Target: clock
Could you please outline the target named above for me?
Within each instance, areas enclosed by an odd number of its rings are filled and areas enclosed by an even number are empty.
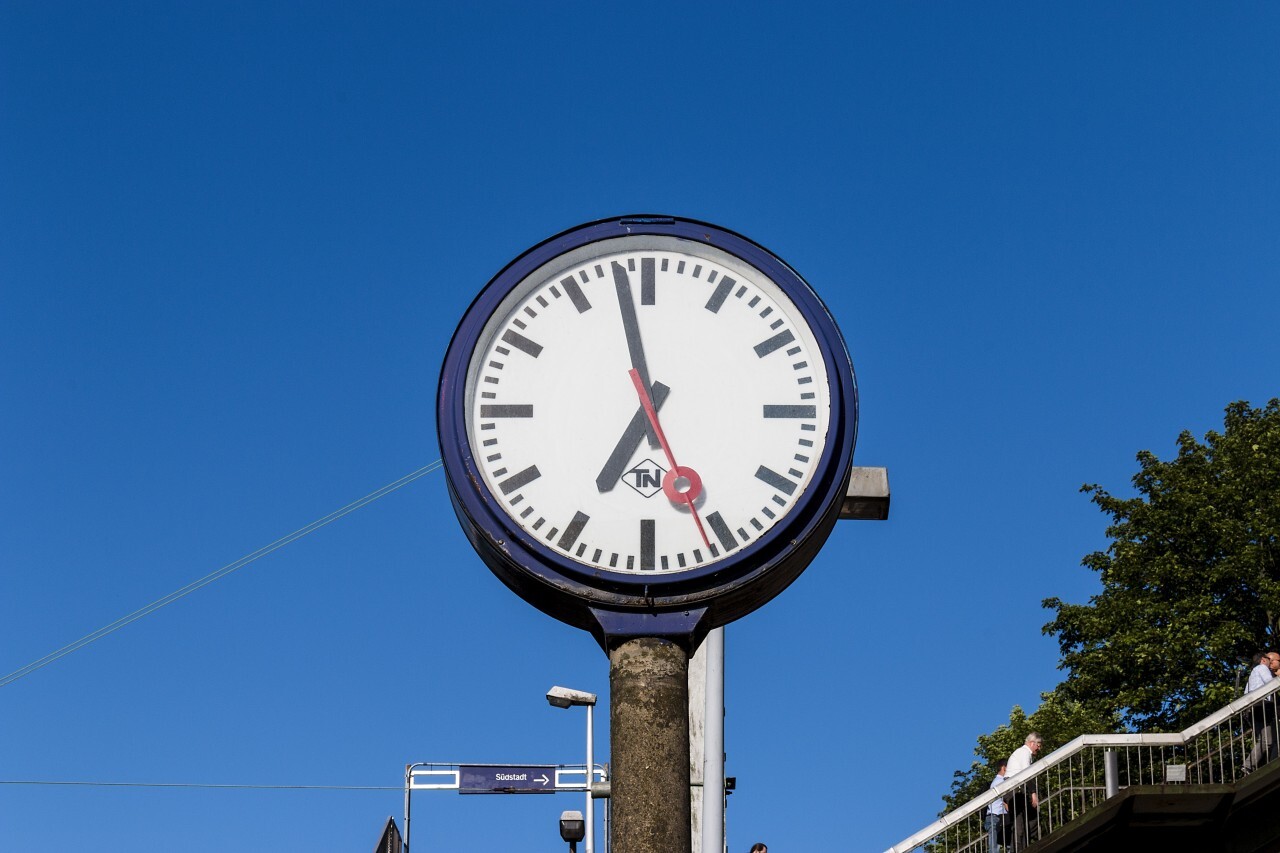
[[[857,396],[852,367],[836,324],[809,285],[784,262],[757,244],[717,226],[676,217],[634,216],[591,223],[567,231],[525,252],[495,276],[467,310],[445,354],[437,402],[438,432],[451,498],[464,530],[486,564],[506,584],[541,610],[594,633],[603,644],[624,636],[683,636],[695,643],[705,631],[747,614],[777,594],[807,567],[834,526],[847,487],[857,426]]]

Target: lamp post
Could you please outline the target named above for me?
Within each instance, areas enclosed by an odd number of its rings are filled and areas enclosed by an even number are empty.
[[[591,787],[594,777],[593,740],[593,711],[597,698],[596,694],[571,689],[555,685],[546,694],[547,701],[553,706],[563,708],[582,706],[586,708],[586,791],[585,814],[586,836],[585,853],[595,853],[594,836],[594,817]]]

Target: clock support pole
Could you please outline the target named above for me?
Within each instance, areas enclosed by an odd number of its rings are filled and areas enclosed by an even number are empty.
[[[610,650],[610,738],[613,816],[613,849],[634,853],[686,853],[691,850],[688,684],[689,653],[681,643],[653,637],[638,637],[622,642]]]

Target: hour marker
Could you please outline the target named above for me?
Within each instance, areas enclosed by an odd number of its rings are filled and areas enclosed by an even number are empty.
[[[539,356],[543,348],[541,345],[511,330],[507,330],[502,337],[503,341],[535,358]]]
[[[641,305],[655,305],[655,258],[642,258],[641,263]]]
[[[727,276],[722,278],[706,305],[706,309],[714,314],[718,312],[731,291],[735,283],[734,279]]]
[[[768,418],[816,418],[816,405],[776,405],[764,404],[763,409],[763,417]]]
[[[499,483],[499,487],[503,494],[509,494],[518,489],[539,478],[541,475],[536,465],[532,465],[522,471]]]
[[[562,280],[561,283],[574,306],[580,314],[588,310],[592,307],[578,283],[570,276]]]
[[[589,520],[590,517],[580,511],[578,511],[563,533],[557,544],[562,550],[568,551],[574,544],[585,526]]]
[[[763,357],[779,349],[794,340],[794,334],[789,330],[785,330],[777,334],[756,345],[754,349],[758,357]]]
[[[640,524],[640,570],[655,570],[655,519],[641,519]]]
[[[739,544],[735,540],[732,532],[723,519],[719,512],[715,512],[708,515],[706,519],[708,526],[710,526],[726,552],[731,550]]]
[[[796,484],[782,475],[764,466],[759,466],[755,476],[772,487],[789,495],[793,494],[796,488]]]
[[[533,404],[488,404],[480,406],[480,418],[533,418]]]

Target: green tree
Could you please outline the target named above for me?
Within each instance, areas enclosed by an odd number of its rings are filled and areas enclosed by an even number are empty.
[[[1280,400],[1274,399],[1261,409],[1240,401],[1227,406],[1223,432],[1210,431],[1202,444],[1186,431],[1179,436],[1176,458],[1164,462],[1147,450],[1138,454],[1139,472],[1132,478],[1137,497],[1119,499],[1096,484],[1082,488],[1110,519],[1108,549],[1087,555],[1082,564],[1099,573],[1102,590],[1085,605],[1067,604],[1054,597],[1043,604],[1058,614],[1043,630],[1057,637],[1067,677],[1058,689],[1063,698],[1080,702],[1098,713],[1117,712],[1130,729],[1143,732],[1180,730],[1237,697],[1235,678],[1252,652],[1275,645],[1280,624]]]
[[[1118,498],[1096,484],[1081,487],[1109,519],[1109,548],[1085,556],[1082,565],[1099,573],[1102,590],[1085,604],[1068,604],[1054,597],[1042,603],[1057,615],[1042,631],[1058,639],[1065,679],[1030,716],[1014,706],[1008,723],[977,739],[976,760],[967,771],[956,771],[950,794],[944,797],[948,810],[986,791],[994,775],[994,762],[1007,757],[1033,729],[1042,732],[1048,752],[1086,733],[1179,731],[1238,697],[1237,681],[1253,651],[1280,646],[1280,398],[1259,409],[1238,401],[1226,407],[1223,432],[1210,431],[1202,443],[1187,431],[1178,436],[1176,457],[1165,462],[1147,450],[1136,455],[1140,471],[1132,478],[1136,497]]]

